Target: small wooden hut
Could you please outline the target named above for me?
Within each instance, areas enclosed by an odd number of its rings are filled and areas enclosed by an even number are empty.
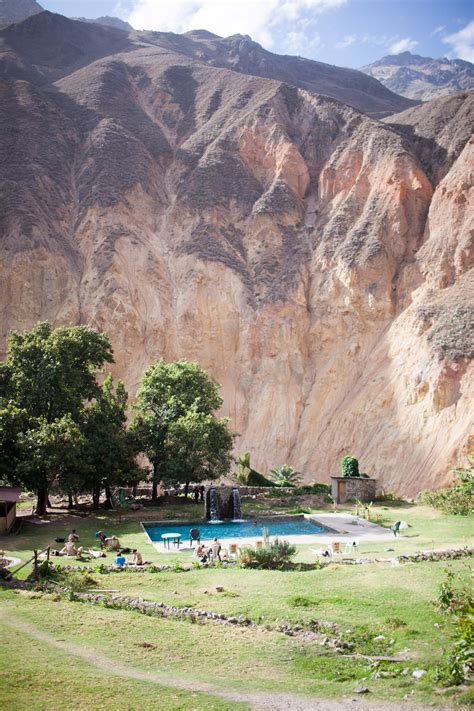
[[[19,487],[0,487],[0,535],[8,534],[15,522],[16,518],[16,503],[21,499],[21,491]]]

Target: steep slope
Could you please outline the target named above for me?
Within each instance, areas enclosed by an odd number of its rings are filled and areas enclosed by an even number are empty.
[[[336,99],[374,117],[379,118],[405,109],[417,103],[392,93],[381,84],[360,71],[334,66],[300,57],[277,55],[266,50],[248,36],[238,35],[222,38],[203,30],[197,30],[181,35],[157,32],[140,32],[136,35],[142,40],[184,55],[197,61],[251,75],[269,78]]]
[[[426,172],[435,184],[446,174],[456,158],[460,153],[474,130],[474,91],[455,94],[435,100],[413,110],[409,110],[386,118],[385,122],[392,126],[408,138]]]
[[[389,55],[369,65],[362,67],[361,71],[375,78],[392,91],[412,99],[427,101],[456,92],[474,88],[474,64],[460,59],[450,60],[446,58],[435,59],[412,54],[407,51],[396,55]]]
[[[18,23],[10,25],[0,31],[1,50],[0,55],[0,75],[9,78],[23,78],[33,80],[37,83],[54,81],[102,57],[135,47],[124,32],[113,28],[73,21],[56,14],[44,11]]]
[[[0,23],[12,23],[17,22],[35,14],[42,12],[43,8],[34,0],[0,0]]]
[[[468,94],[453,110],[435,102],[430,112],[446,112],[443,146],[450,153],[449,166],[433,184],[423,169],[412,137],[419,130],[428,140],[435,140],[423,106],[396,120],[397,128],[379,123],[338,102],[286,84],[209,65],[162,46],[126,46],[124,51],[97,59],[52,83],[18,80],[15,72],[3,80],[0,122],[0,253],[2,341],[11,328],[27,328],[43,317],[57,323],[89,323],[110,332],[116,355],[115,374],[122,376],[133,394],[142,370],[158,357],[197,359],[223,385],[224,411],[240,434],[237,450],[249,449],[256,466],[262,469],[289,461],[310,479],[327,480],[344,452],[358,454],[366,471],[377,476],[384,488],[411,494],[449,479],[449,466],[461,456],[473,427],[469,406],[473,391],[472,342],[469,321],[472,304],[472,175],[471,144],[461,145],[473,122]]]

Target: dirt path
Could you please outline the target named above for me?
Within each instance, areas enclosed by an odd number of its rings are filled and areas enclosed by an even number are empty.
[[[365,697],[359,697],[336,700],[300,696],[293,694],[258,692],[242,692],[231,689],[225,689],[210,683],[194,680],[188,677],[171,675],[167,672],[147,672],[122,663],[101,653],[94,648],[56,639],[54,636],[33,624],[10,614],[6,615],[0,609],[0,616],[3,623],[28,636],[81,659],[100,670],[120,677],[153,683],[170,688],[211,694],[229,701],[247,703],[252,710],[257,711],[397,711],[404,707],[407,711],[446,711],[446,707],[424,707],[408,704],[402,708],[399,702],[395,704],[378,701],[370,701]]]

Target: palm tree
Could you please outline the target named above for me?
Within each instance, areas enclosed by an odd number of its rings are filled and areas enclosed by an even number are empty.
[[[250,464],[250,452],[246,451],[241,456],[237,456],[235,460],[239,468],[237,477],[237,481],[242,484],[245,484],[249,473],[251,469]]]
[[[288,486],[297,486],[301,480],[302,476],[300,472],[296,471],[290,464],[284,464],[280,466],[271,469],[270,474],[272,479],[276,485],[281,487]]]

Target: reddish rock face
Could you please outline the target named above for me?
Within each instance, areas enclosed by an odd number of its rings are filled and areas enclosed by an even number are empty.
[[[329,481],[341,456],[349,451],[359,457],[363,469],[380,480],[382,488],[410,494],[450,479],[449,468],[461,455],[473,426],[468,407],[473,385],[472,354],[472,145],[459,139],[461,129],[450,112],[457,139],[436,153],[436,165],[422,162],[427,141],[437,142],[416,119],[426,106],[395,117],[396,128],[379,123],[336,101],[271,80],[223,69],[158,46],[130,46],[98,59],[98,34],[89,37],[90,62],[84,54],[74,59],[65,36],[61,52],[78,67],[52,84],[35,65],[11,51],[12,75],[0,84],[3,111],[0,124],[2,194],[0,268],[3,287],[0,297],[3,344],[10,329],[30,328],[39,318],[59,323],[89,323],[110,333],[115,352],[114,374],[123,377],[133,395],[142,370],[159,357],[197,359],[223,385],[224,411],[239,434],[237,451],[251,450],[253,465],[262,469],[289,461],[310,480]],[[472,97],[466,94],[455,112],[472,125]],[[111,31],[110,46],[123,41],[124,33]],[[422,145],[406,136],[424,130]]]

